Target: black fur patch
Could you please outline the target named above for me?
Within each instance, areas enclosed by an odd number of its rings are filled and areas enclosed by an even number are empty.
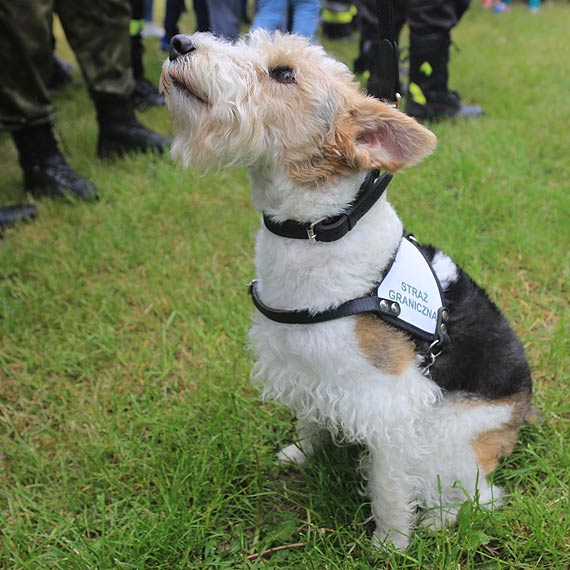
[[[444,292],[446,305],[450,315],[448,326],[451,343],[438,358],[430,370],[432,379],[444,390],[452,392],[458,391],[492,400],[532,391],[530,370],[523,347],[504,316],[483,290],[458,266],[458,279],[448,285]],[[421,249],[431,262],[438,250],[429,245],[422,245]],[[417,340],[418,351],[425,351],[428,344]]]

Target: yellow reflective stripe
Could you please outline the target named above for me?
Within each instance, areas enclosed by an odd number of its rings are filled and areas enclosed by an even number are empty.
[[[410,82],[408,89],[413,101],[424,106],[427,102],[426,98],[421,89],[416,83]]]
[[[323,9],[321,15],[323,22],[331,24],[348,24],[352,22],[354,15],[353,9],[341,12],[334,12],[327,9]]]
[[[424,61],[420,66],[419,70],[425,75],[428,77],[433,73],[433,69],[431,65],[428,61]]]
[[[145,23],[144,19],[139,19],[141,20],[130,20],[130,34],[131,36],[135,36],[142,32],[144,28],[144,23]]]

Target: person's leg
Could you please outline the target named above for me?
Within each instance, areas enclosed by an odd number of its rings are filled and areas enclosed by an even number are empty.
[[[143,16],[146,23],[150,23],[153,22],[153,8],[154,0],[144,0],[143,7]]]
[[[0,93],[0,130],[12,130],[24,127],[47,124],[54,118],[54,110],[48,92],[47,85],[52,69],[52,47],[51,22],[53,10],[52,0],[28,0],[21,2],[0,2]]]
[[[154,17],[153,12],[154,4],[153,0],[143,0],[142,9],[142,16],[144,20],[144,28],[142,31],[142,36],[145,38],[161,38],[164,34],[164,30],[159,25],[154,22]]]
[[[248,0],[240,0],[241,2],[241,21],[246,25],[251,25],[251,20],[249,16],[248,9]]]
[[[0,67],[2,71],[0,78],[0,130],[10,131],[18,152],[19,162],[23,172],[25,190],[37,196],[70,196],[81,199],[90,199],[97,196],[97,190],[67,164],[60,151],[53,133],[52,124],[54,112],[48,93],[47,86],[51,73],[52,57],[52,45],[51,26],[53,11],[53,0],[22,0],[18,2],[0,2]]]
[[[253,30],[261,28],[271,32],[282,29],[285,25],[287,16],[287,0],[259,0],[257,10],[251,28]]]
[[[76,56],[90,92],[94,96],[113,96],[125,99],[129,98],[134,86],[133,78],[130,66],[131,50],[129,33],[131,17],[130,0],[103,0],[96,2],[85,0],[55,0],[56,11],[62,23],[67,38]]]
[[[145,24],[144,17],[144,0],[130,0],[131,13],[130,26],[129,25],[131,47],[130,51],[131,59],[131,68],[135,82],[144,77],[144,65],[143,61],[144,49],[142,38],[142,34]]]
[[[241,0],[207,0],[210,30],[217,36],[233,39],[237,38],[240,32],[241,18]]]
[[[173,37],[179,33],[178,23],[181,16],[185,11],[185,4],[184,0],[166,0],[166,5],[164,23],[165,34],[161,42],[161,47],[167,50],[171,39]]]
[[[320,19],[320,0],[292,0],[293,10],[293,23],[292,32],[304,36],[314,41],[316,37]]]
[[[143,109],[150,106],[161,106],[165,104],[164,96],[159,93],[158,88],[145,78],[144,73],[144,64],[143,60],[144,52],[143,36],[142,34],[145,24],[143,17],[144,13],[144,0],[130,0],[131,10],[130,36],[131,46],[131,66],[135,83],[132,98],[134,104],[137,109]]]
[[[0,206],[0,239],[2,236],[4,229],[14,227],[17,223],[26,222],[36,217],[36,208],[34,204],[19,204],[21,205]]]
[[[99,0],[96,4],[90,0],[55,0],[56,10],[60,18],[69,42],[75,53],[96,108],[99,131],[97,150],[98,155],[105,158],[132,152],[144,152],[150,150],[162,152],[169,140],[143,126],[135,117],[132,96],[134,82],[131,67],[131,48],[129,31],[131,15],[129,0]]]
[[[196,17],[196,32],[206,32],[210,30],[210,26],[209,19],[208,9],[206,0],[193,0],[193,6]]]
[[[357,15],[360,15],[361,2],[354,3],[353,0],[323,0],[320,7],[322,8],[320,18],[323,36],[329,39],[350,38],[356,30],[356,26],[358,22]]]
[[[406,105],[407,114],[422,119],[436,119],[450,117],[475,117],[483,114],[482,108],[475,106],[464,105],[457,93],[449,90],[448,84],[449,74],[449,52],[451,41],[451,29],[456,26],[469,5],[469,0],[441,0],[433,4],[426,5],[410,2],[407,15],[410,29],[410,80]]]

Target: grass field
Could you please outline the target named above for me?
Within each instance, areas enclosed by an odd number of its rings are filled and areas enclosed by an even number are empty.
[[[416,534],[407,552],[378,553],[371,546],[370,509],[360,492],[356,449],[327,447],[303,472],[276,466],[275,451],[293,437],[290,412],[260,400],[248,379],[252,363],[245,347],[251,309],[245,286],[253,275],[252,246],[260,215],[251,209],[246,172],[237,170],[201,177],[172,163],[169,157],[135,156],[108,165],[95,159],[96,129],[93,110],[83,87],[72,87],[57,95],[58,133],[70,163],[99,187],[103,199],[97,204],[73,204],[42,200],[37,221],[8,232],[0,244],[0,569],[141,569],[277,568],[282,569],[570,569],[570,211],[568,139],[570,112],[569,36],[570,6],[566,3],[546,4],[535,17],[520,3],[501,17],[473,6],[453,35],[461,50],[452,52],[452,87],[487,110],[479,121],[434,125],[439,141],[437,152],[422,165],[396,176],[389,193],[406,224],[420,240],[437,244],[463,265],[502,307],[527,348],[535,383],[535,402],[544,422],[525,427],[515,453],[499,467],[494,479],[508,491],[505,509],[491,514],[468,502],[462,508],[457,528]],[[10,139],[0,136],[0,205],[22,201],[21,175]],[[139,115],[145,123],[164,133],[171,129],[166,109],[156,109]],[[158,79],[162,57],[155,42],[148,42],[147,67],[149,77]],[[356,42],[332,42],[325,46],[350,64],[356,52]],[[65,42],[59,41],[60,54],[71,58]],[[278,547],[285,547],[263,558],[255,555]]]

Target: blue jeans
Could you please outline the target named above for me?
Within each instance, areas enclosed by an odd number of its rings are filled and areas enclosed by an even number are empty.
[[[320,0],[290,0],[293,10],[293,17],[292,32],[306,37],[315,41],[320,15]],[[288,0],[259,0],[257,12],[252,25],[252,29],[262,28],[272,32],[278,29],[285,29],[287,18]]]
[[[153,4],[154,0],[144,0],[143,7],[144,5],[144,20],[147,22],[152,22],[153,20]]]

